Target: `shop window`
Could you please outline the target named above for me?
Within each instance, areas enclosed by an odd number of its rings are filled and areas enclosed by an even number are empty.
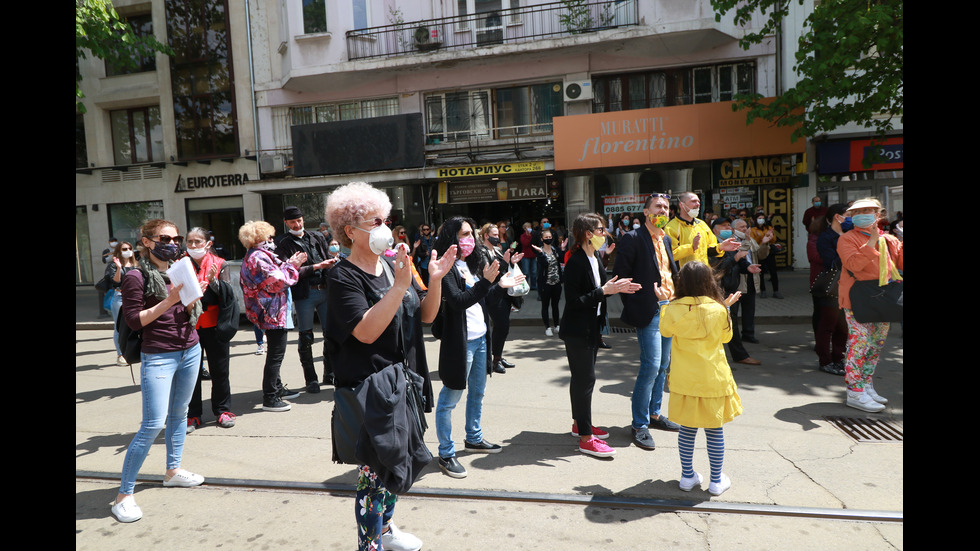
[[[156,70],[155,59],[155,53],[151,52],[133,60],[133,64],[121,63],[113,63],[106,61],[105,66],[106,76],[112,76],[136,73]],[[135,35],[140,38],[153,37],[153,26],[151,14],[143,14],[141,15],[130,16],[125,19],[131,26]]]
[[[438,143],[442,141],[450,141],[467,140],[474,137],[489,137],[490,121],[490,90],[456,92],[426,96],[425,103],[427,134],[427,143]]]
[[[241,196],[221,197],[199,199],[192,199],[187,201],[187,219],[189,228],[200,227],[210,231],[214,239],[212,247],[217,255],[228,260],[239,260],[243,258],[246,251],[237,237],[239,228],[245,223],[244,215],[243,200]],[[308,229],[311,224],[307,223]]]
[[[398,98],[384,98],[378,99],[339,103],[323,104],[295,107],[290,108],[290,120],[292,125],[309,124],[315,123],[362,119],[399,114]]]
[[[160,110],[157,105],[148,107],[110,111],[110,124],[112,131],[114,161],[115,165],[123,165],[163,160],[163,136],[160,115]]]
[[[323,33],[327,32],[327,22],[325,0],[303,0],[303,18],[304,34],[308,34]]]
[[[552,134],[552,118],[563,114],[564,105],[561,82],[543,84],[499,89],[495,90],[495,118],[498,137],[508,137],[520,135]]]
[[[230,31],[225,2],[221,0],[166,0],[169,44],[175,53],[171,60],[171,75],[177,144],[177,156],[182,160],[236,155],[238,151],[235,102],[233,86],[234,77],[230,61]]]

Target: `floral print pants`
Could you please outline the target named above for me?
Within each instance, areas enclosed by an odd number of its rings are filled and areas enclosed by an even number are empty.
[[[854,317],[852,310],[844,309],[848,330],[848,347],[845,365],[845,382],[849,390],[856,391],[863,391],[866,385],[870,384],[890,327],[890,323],[860,323]]]
[[[381,549],[381,535],[386,525],[391,521],[397,496],[387,491],[375,473],[366,466],[361,466],[359,470],[359,477],[356,489],[355,517],[357,522],[358,536],[358,551],[372,551]]]

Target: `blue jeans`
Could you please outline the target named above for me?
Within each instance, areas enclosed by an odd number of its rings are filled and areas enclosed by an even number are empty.
[[[140,428],[129,445],[124,462],[119,493],[128,495],[133,493],[137,476],[152,444],[161,431],[166,427],[165,440],[167,453],[166,466],[167,470],[180,468],[183,444],[186,434],[186,424],[188,405],[197,380],[201,358],[201,349],[199,344],[182,351],[162,353],[141,353],[141,385],[143,416]]]
[[[487,350],[486,335],[467,342],[467,388],[463,390],[454,390],[444,386],[440,391],[436,412],[436,426],[439,445],[438,450],[440,457],[451,457],[455,455],[454,442],[451,435],[452,424],[451,419],[452,411],[465,392],[467,392],[465,429],[466,441],[479,444],[483,439],[481,424],[482,410],[482,403],[485,392],[487,375],[486,370],[486,356]]]
[[[308,297],[301,300],[296,300],[292,303],[297,316],[296,329],[301,332],[313,330],[314,316],[314,310],[319,318],[322,333],[326,332],[327,303],[326,296],[326,290],[320,290],[310,289]]]
[[[520,266],[522,273],[526,276],[526,280],[532,290],[536,290],[537,286],[537,258],[529,258],[523,257],[520,262]]]
[[[647,428],[649,424],[651,415],[659,415],[661,410],[663,390],[668,366],[670,361],[670,348],[671,338],[662,337],[659,328],[659,312],[646,327],[637,328],[637,333],[640,349],[640,367],[632,394],[632,425],[634,429]]]
[[[114,322],[113,339],[117,356],[122,355],[122,353],[119,344],[119,334],[115,324],[116,320],[118,320],[118,315],[121,308],[122,301],[121,292],[115,289],[111,304],[112,321]]]

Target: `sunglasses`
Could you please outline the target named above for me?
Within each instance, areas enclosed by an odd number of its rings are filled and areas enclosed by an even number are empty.
[[[382,223],[385,225],[390,227],[393,221],[389,218],[382,219],[377,217],[374,218],[369,220],[364,220],[364,222],[370,222],[372,228],[380,226]]]
[[[183,242],[184,238],[178,235],[173,237],[165,235],[158,235],[156,236],[152,236],[157,238],[156,242],[163,244],[169,244],[172,242],[179,245]]]
[[[669,201],[671,198],[671,196],[667,194],[652,193],[654,194],[650,194],[650,197],[654,198],[658,198],[657,197],[666,199]]]

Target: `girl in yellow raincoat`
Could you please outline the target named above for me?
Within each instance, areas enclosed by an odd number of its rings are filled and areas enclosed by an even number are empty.
[[[667,293],[656,287],[661,306],[660,329],[662,336],[672,338],[670,371],[668,377],[670,391],[669,418],[681,425],[678,440],[682,472],[680,489],[689,491],[703,482],[702,476],[693,470],[693,450],[698,428],[705,428],[711,476],[708,492],[718,496],[730,487],[731,481],[722,471],[724,452],[723,425],[742,413],[742,408],[730,367],[725,354],[724,344],[732,338],[732,326],[727,308],[740,298],[738,291],[725,299],[710,267],[697,260],[684,265],[678,273],[675,289],[675,299],[667,304]]]

